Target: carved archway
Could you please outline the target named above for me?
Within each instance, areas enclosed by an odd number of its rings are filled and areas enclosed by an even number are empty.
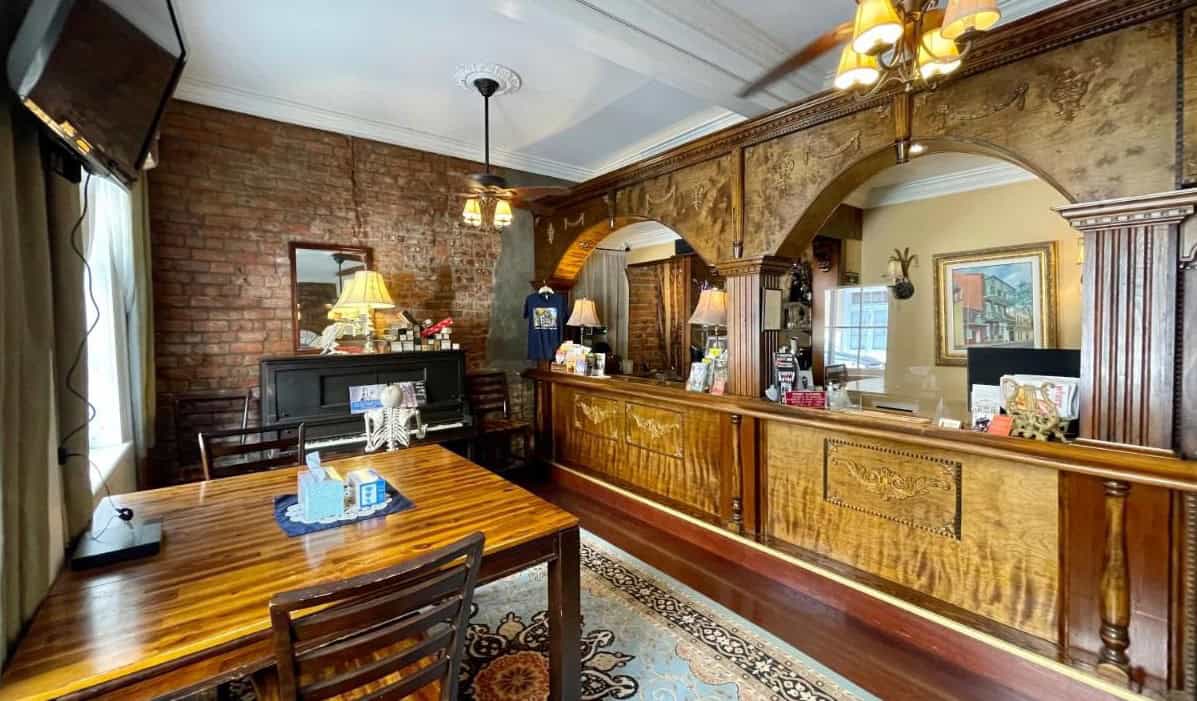
[[[642,217],[617,217],[598,222],[580,231],[572,240],[556,262],[551,277],[559,286],[571,286],[584,266],[587,259],[602,240],[606,238],[616,231],[630,225],[652,220]]]
[[[833,176],[802,213],[773,253],[778,257],[798,258],[847,196],[872,177],[889,168],[897,166],[895,148],[886,146],[866,154]],[[927,149],[924,156],[939,153],[965,153],[991,157],[1008,162],[1032,174],[1055,189],[1071,203],[1076,202],[1075,196],[1042,169],[1004,148],[987,142],[950,138],[929,138],[918,140]]]

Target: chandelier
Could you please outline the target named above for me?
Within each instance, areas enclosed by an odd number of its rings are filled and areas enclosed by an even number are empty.
[[[904,85],[907,91],[919,88],[933,89],[942,79],[958,70],[978,34],[991,28],[1002,18],[996,0],[947,0],[946,8],[939,8],[940,0],[858,0],[855,19],[840,29],[851,38],[842,51],[834,84],[840,90],[854,90],[870,96],[894,81]]]

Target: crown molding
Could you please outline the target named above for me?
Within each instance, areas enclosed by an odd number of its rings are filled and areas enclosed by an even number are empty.
[[[845,203],[863,209],[868,209],[983,189],[1036,179],[1036,175],[1011,164],[1002,163],[960,171],[955,173],[917,179],[896,185],[871,188],[861,188],[845,199]]]
[[[195,79],[183,77],[174,95],[178,99],[274,120],[387,143],[476,162],[482,153],[482,145],[441,136],[387,122],[363,118],[315,106]],[[584,167],[491,146],[491,159],[494,164],[526,172],[577,182],[594,177],[599,171]]]
[[[605,173],[645,159],[704,136],[745,121],[746,117],[730,111],[717,108],[712,108],[692,117],[677,123],[630,146],[593,170],[596,175]]]

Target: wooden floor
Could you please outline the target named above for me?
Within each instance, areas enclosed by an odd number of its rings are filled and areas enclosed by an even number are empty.
[[[649,524],[613,512],[595,500],[551,484],[535,483],[527,485],[541,496],[578,516],[583,527],[641,560],[697,590],[786,641],[858,685],[886,700],[911,700],[966,699],[970,701],[1005,701],[1028,698],[930,655],[910,649],[897,634],[887,634],[730,561],[712,556],[709,552]]]

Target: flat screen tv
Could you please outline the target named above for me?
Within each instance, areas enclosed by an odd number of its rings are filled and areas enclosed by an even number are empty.
[[[185,64],[186,51],[171,0],[32,0],[6,59],[9,84],[26,107],[77,155],[90,172],[110,176],[128,188],[137,178],[149,156],[166,102],[172,94]]]

